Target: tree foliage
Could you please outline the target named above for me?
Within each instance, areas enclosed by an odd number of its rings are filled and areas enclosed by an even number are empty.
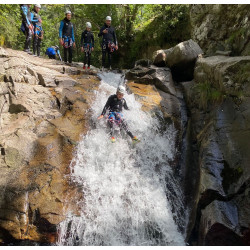
[[[102,40],[98,38],[99,28],[103,25],[106,15],[112,16],[112,24],[116,29],[119,47],[119,49],[113,56],[113,61],[116,67],[132,67],[135,60],[145,57],[149,57],[152,53],[154,49],[167,48],[177,43],[190,38],[189,25],[188,5],[145,4],[72,4],[43,4],[40,12],[44,31],[44,39],[42,43],[42,52],[45,53],[47,47],[58,44],[59,23],[65,16],[64,12],[68,9],[72,11],[72,22],[74,26],[76,42],[76,47],[73,59],[75,61],[83,61],[83,55],[80,49],[80,44],[81,34],[85,28],[85,23],[88,21],[92,23],[92,30],[95,40],[95,50],[92,56],[92,64],[96,66],[100,66],[101,58],[101,49],[100,44]],[[16,5],[0,4],[0,44],[15,49],[23,49],[24,36],[20,29],[21,23],[20,6]]]

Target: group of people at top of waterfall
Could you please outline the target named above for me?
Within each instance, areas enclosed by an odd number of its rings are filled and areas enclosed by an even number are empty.
[[[33,36],[33,55],[40,57],[40,50],[44,32],[42,26],[42,20],[39,12],[41,8],[41,4],[35,4],[32,12],[31,10],[30,12],[31,4],[21,4],[22,23],[21,28],[26,38],[25,40],[24,51],[31,54],[30,47],[31,41]],[[108,119],[108,123],[110,130],[111,142],[115,142],[114,131],[114,126],[117,125],[126,131],[126,132],[131,138],[133,142],[139,142],[138,138],[131,133],[126,122],[123,118],[122,112],[123,108],[128,110],[128,107],[124,98],[125,91],[125,87],[119,86],[115,95],[111,95],[108,99],[106,104],[101,114],[97,119],[102,119],[104,116],[107,110],[109,110]],[[74,27],[71,21],[72,13],[68,9],[65,13],[65,18],[60,22],[59,35],[59,39],[60,43],[63,47],[64,53],[64,62],[71,64],[72,62],[73,47],[75,47]],[[118,43],[116,37],[115,29],[111,25],[111,17],[107,16],[104,24],[101,28],[98,34],[98,37],[102,37],[102,41],[101,45],[102,49],[102,70],[104,69],[106,57],[108,54],[108,69],[111,69],[111,54],[116,50],[118,50]],[[94,49],[94,37],[91,31],[92,26],[90,22],[86,22],[85,29],[82,33],[81,38],[81,51],[84,52],[84,58],[83,69],[85,70],[87,65],[87,69],[90,69],[91,55]],[[47,48],[46,53],[50,59],[56,59],[56,54],[62,60],[60,55],[59,46],[55,45]]]
[[[39,14],[41,8],[41,4],[35,4],[33,9],[31,12],[31,4],[21,4],[22,24],[21,29],[25,35],[26,39],[25,40],[24,51],[30,54],[32,54],[30,50],[30,45],[33,36],[33,54],[35,56],[40,56],[41,42],[43,38],[44,31],[42,27],[42,20]],[[68,9],[65,13],[65,18],[60,22],[59,35],[59,41],[63,48],[64,54],[64,62],[70,64],[72,63],[73,47],[75,48],[76,46],[74,34],[74,28],[71,21],[72,13]],[[115,29],[111,25],[111,17],[107,16],[104,24],[101,28],[98,37],[102,37],[102,41],[101,45],[102,49],[102,71],[105,66],[106,56],[108,56],[108,63],[107,68],[111,70],[111,55],[114,51],[118,50],[118,44],[116,36]],[[84,60],[83,69],[86,69],[86,64],[88,69],[90,69],[91,59],[91,54],[94,49],[94,37],[91,31],[92,26],[90,22],[87,21],[81,36],[81,43],[80,41],[81,50],[84,54]],[[58,45],[47,48],[46,53],[51,59],[56,59],[56,53],[62,61],[60,54],[59,47]]]

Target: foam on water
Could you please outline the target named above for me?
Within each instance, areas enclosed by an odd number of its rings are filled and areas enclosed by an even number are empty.
[[[136,147],[132,146],[130,137],[118,137],[116,143],[112,144],[107,132],[105,119],[99,121],[95,120],[100,114],[109,96],[115,93],[118,85],[124,83],[121,74],[107,73],[100,74],[102,81],[94,102],[92,106],[92,119],[96,121],[96,127],[89,131],[79,143],[75,157],[71,164],[71,177],[82,189],[84,200],[78,201],[82,208],[81,216],[68,215],[67,219],[60,224],[58,245],[184,245],[184,237],[178,230],[174,221],[167,195],[169,191],[166,186],[166,180],[171,180],[172,172],[167,162],[173,158],[175,149],[172,140],[175,133],[174,129],[170,127],[164,133],[159,130],[159,121],[141,110],[141,104],[136,101],[134,94],[124,96],[130,109],[129,111],[124,111],[124,117],[128,123],[130,129],[141,141]],[[174,206],[182,206],[181,192],[176,200]]]

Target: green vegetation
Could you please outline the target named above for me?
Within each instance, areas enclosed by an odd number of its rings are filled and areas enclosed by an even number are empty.
[[[112,15],[112,24],[116,29],[119,47],[119,49],[113,56],[114,64],[118,67],[128,68],[133,67],[135,60],[152,55],[152,48],[167,48],[190,38],[189,15],[188,13],[189,5],[143,4],[139,4],[135,5],[131,4],[74,4],[67,5],[63,4],[43,4],[40,12],[43,22],[43,28],[45,32],[41,50],[43,54],[47,47],[58,44],[58,37],[59,23],[64,17],[65,10],[72,10],[72,20],[75,30],[76,46],[73,61],[83,61],[83,55],[79,49],[82,30],[85,30],[85,23],[89,20],[92,24],[92,29],[95,39],[95,51],[92,55],[92,64],[96,66],[100,66],[101,54],[100,40],[97,35],[101,26],[102,26],[107,15]],[[0,44],[14,49],[23,49],[24,37],[23,33],[20,31],[21,21],[20,6],[17,4],[0,4]],[[151,53],[144,53],[148,51]]]
[[[224,91],[217,89],[214,87],[213,87],[211,83],[207,81],[204,82],[196,84],[193,89],[194,91],[195,97],[196,95],[198,99],[197,101],[199,105],[199,108],[206,110],[207,109],[209,104],[214,104],[222,102],[227,95],[226,94]]]

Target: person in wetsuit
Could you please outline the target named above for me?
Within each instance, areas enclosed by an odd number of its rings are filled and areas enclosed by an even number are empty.
[[[42,20],[41,19],[40,15],[38,14],[41,8],[41,5],[39,4],[35,4],[34,7],[33,18],[32,22],[34,27],[33,47],[33,55],[36,55],[36,51],[37,52],[37,56],[40,56],[40,52],[41,42],[43,38]]]
[[[30,53],[30,45],[32,38],[33,32],[32,17],[33,14],[31,14],[30,9],[31,4],[20,4],[21,11],[22,21],[21,29],[25,35],[26,39],[25,38],[24,51]]]
[[[110,134],[111,136],[111,142],[115,142],[115,139],[113,134],[114,130],[113,129],[114,123],[117,123],[120,127],[124,129],[134,142],[139,141],[137,137],[132,134],[129,130],[127,124],[123,118],[122,113],[121,113],[123,108],[127,110],[129,110],[126,101],[123,97],[125,92],[125,88],[123,86],[119,86],[115,95],[111,95],[108,99],[101,114],[98,118],[98,119],[102,119],[104,116],[107,110],[109,109],[109,111],[108,124],[111,130]]]
[[[94,37],[92,32],[91,31],[92,26],[90,22],[87,22],[86,24],[86,28],[83,32],[81,36],[81,51],[85,53],[84,60],[83,70],[84,69],[86,69],[86,66],[85,66],[88,62],[88,69],[90,69],[91,53],[94,49]]]
[[[64,61],[66,64],[68,60],[69,63],[72,63],[72,56],[73,52],[72,50],[72,46],[75,47],[75,42],[73,24],[70,22],[71,18],[71,11],[66,11],[66,17],[60,22],[59,35],[59,40],[61,44],[64,48]]]
[[[101,43],[102,51],[102,70],[103,70],[105,66],[106,54],[108,54],[108,68],[111,69],[111,55],[114,50],[118,50],[118,43],[116,37],[115,29],[111,26],[111,18],[112,17],[108,16],[106,17],[106,21],[104,25],[100,30],[98,37],[103,37],[102,44]]]
[[[56,44],[55,46],[52,46],[48,48],[47,49],[45,54],[48,55],[49,59],[56,59],[56,54],[57,54],[61,62],[62,60],[60,53],[59,48]]]

